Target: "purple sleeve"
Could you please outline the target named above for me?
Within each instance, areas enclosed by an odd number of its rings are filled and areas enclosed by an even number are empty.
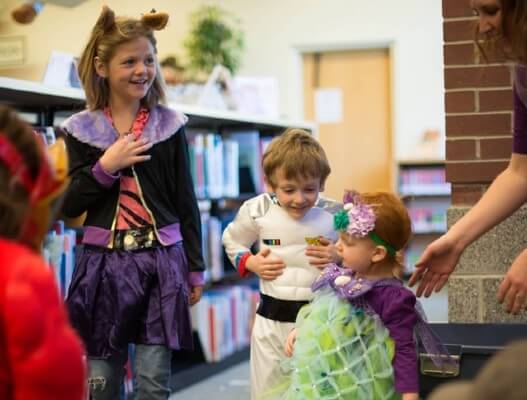
[[[374,290],[375,299],[370,303],[374,309],[379,315],[395,343],[395,353],[393,363],[395,383],[395,388],[398,393],[415,393],[419,392],[417,361],[417,350],[414,338],[414,330],[417,320],[417,316],[415,308],[416,299],[414,294],[407,289],[400,287],[388,286]]]
[[[96,180],[103,186],[109,189],[120,176],[120,172],[116,175],[112,175],[103,169],[100,163],[100,161],[97,161],[95,165],[94,165],[92,169],[92,173]]]
[[[514,120],[513,143],[513,153],[527,154],[527,109],[522,101],[519,96],[515,87],[513,90],[514,101],[513,99],[514,107]]]
[[[193,271],[189,273],[189,285],[192,287],[200,286],[204,286],[205,282],[204,277],[204,272],[198,271]]]

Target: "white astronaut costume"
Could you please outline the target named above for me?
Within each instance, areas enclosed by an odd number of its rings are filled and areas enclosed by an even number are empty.
[[[314,207],[310,209],[302,219],[295,220],[284,210],[270,194],[264,193],[244,202],[235,218],[224,231],[222,239],[227,255],[239,271],[243,270],[247,254],[254,243],[258,243],[260,249],[267,247],[271,249],[270,257],[276,256],[282,259],[286,266],[282,274],[274,280],[260,280],[261,298],[253,328],[251,340],[251,399],[255,400],[265,392],[283,381],[283,373],[279,363],[285,357],[284,344],[288,334],[294,326],[296,315],[301,306],[314,298],[310,287],[321,271],[310,264],[305,252],[307,244],[305,238],[323,236],[335,241],[336,233],[333,227],[333,215],[341,209],[341,204],[335,201],[319,198]]]

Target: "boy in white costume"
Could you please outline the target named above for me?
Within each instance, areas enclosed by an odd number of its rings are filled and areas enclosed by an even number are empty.
[[[283,373],[279,362],[285,357],[283,344],[294,324],[298,310],[312,299],[311,285],[320,273],[320,269],[332,262],[338,261],[334,245],[336,234],[333,228],[333,215],[342,208],[339,203],[318,197],[331,170],[325,154],[319,143],[307,132],[297,129],[290,129],[272,141],[263,156],[262,163],[266,184],[272,193],[264,193],[244,202],[233,222],[228,225],[223,234],[223,243],[230,259],[243,277],[251,271],[259,275],[261,298],[251,336],[251,399],[254,400],[281,381]],[[252,255],[250,248],[256,242],[260,251]]]

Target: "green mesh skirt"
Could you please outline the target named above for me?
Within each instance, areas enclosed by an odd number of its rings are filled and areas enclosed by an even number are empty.
[[[271,390],[262,398],[271,398],[287,400],[335,399],[344,400],[385,400],[400,399],[400,395],[394,389],[392,360],[394,355],[394,343],[378,316],[365,314],[362,309],[355,308],[349,301],[341,299],[330,289],[324,289],[316,293],[315,301],[301,309],[297,319],[297,334],[293,357],[284,362],[285,382],[279,387]]]

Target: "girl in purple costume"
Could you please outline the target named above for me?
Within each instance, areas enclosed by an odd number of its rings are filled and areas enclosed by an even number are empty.
[[[404,287],[399,277],[404,269],[399,251],[405,246],[411,235],[411,223],[404,205],[395,195],[383,192],[359,194],[352,192],[345,195],[344,210],[335,216],[335,229],[340,231],[340,238],[336,245],[338,253],[343,259],[343,267],[331,265],[313,285],[315,299],[301,310],[296,322],[297,326],[289,335],[285,347],[286,354],[292,357],[290,366],[292,370],[288,393],[282,399],[314,399],[383,400],[391,399],[418,400],[418,378],[416,344],[414,338],[414,330],[418,333],[426,347],[433,354],[441,354],[441,346],[416,308],[416,299],[413,293]]]
[[[139,399],[167,399],[169,395],[171,349],[192,349],[192,335],[189,306],[200,300],[204,267],[201,252],[200,218],[190,173],[188,149],[184,129],[187,118],[182,114],[160,105],[165,98],[157,60],[156,41],[152,31],[163,29],[169,19],[167,14],[153,12],[144,14],[140,19],[114,17],[114,12],[104,6],[79,63],[79,73],[86,95],[88,110],[76,114],[64,122],[70,165],[71,184],[66,193],[63,212],[67,217],[77,217],[85,213],[83,244],[84,248],[78,258],[67,300],[72,323],[84,340],[89,361],[89,382],[91,398],[97,400],[118,398],[129,343],[136,343],[136,390]]]

